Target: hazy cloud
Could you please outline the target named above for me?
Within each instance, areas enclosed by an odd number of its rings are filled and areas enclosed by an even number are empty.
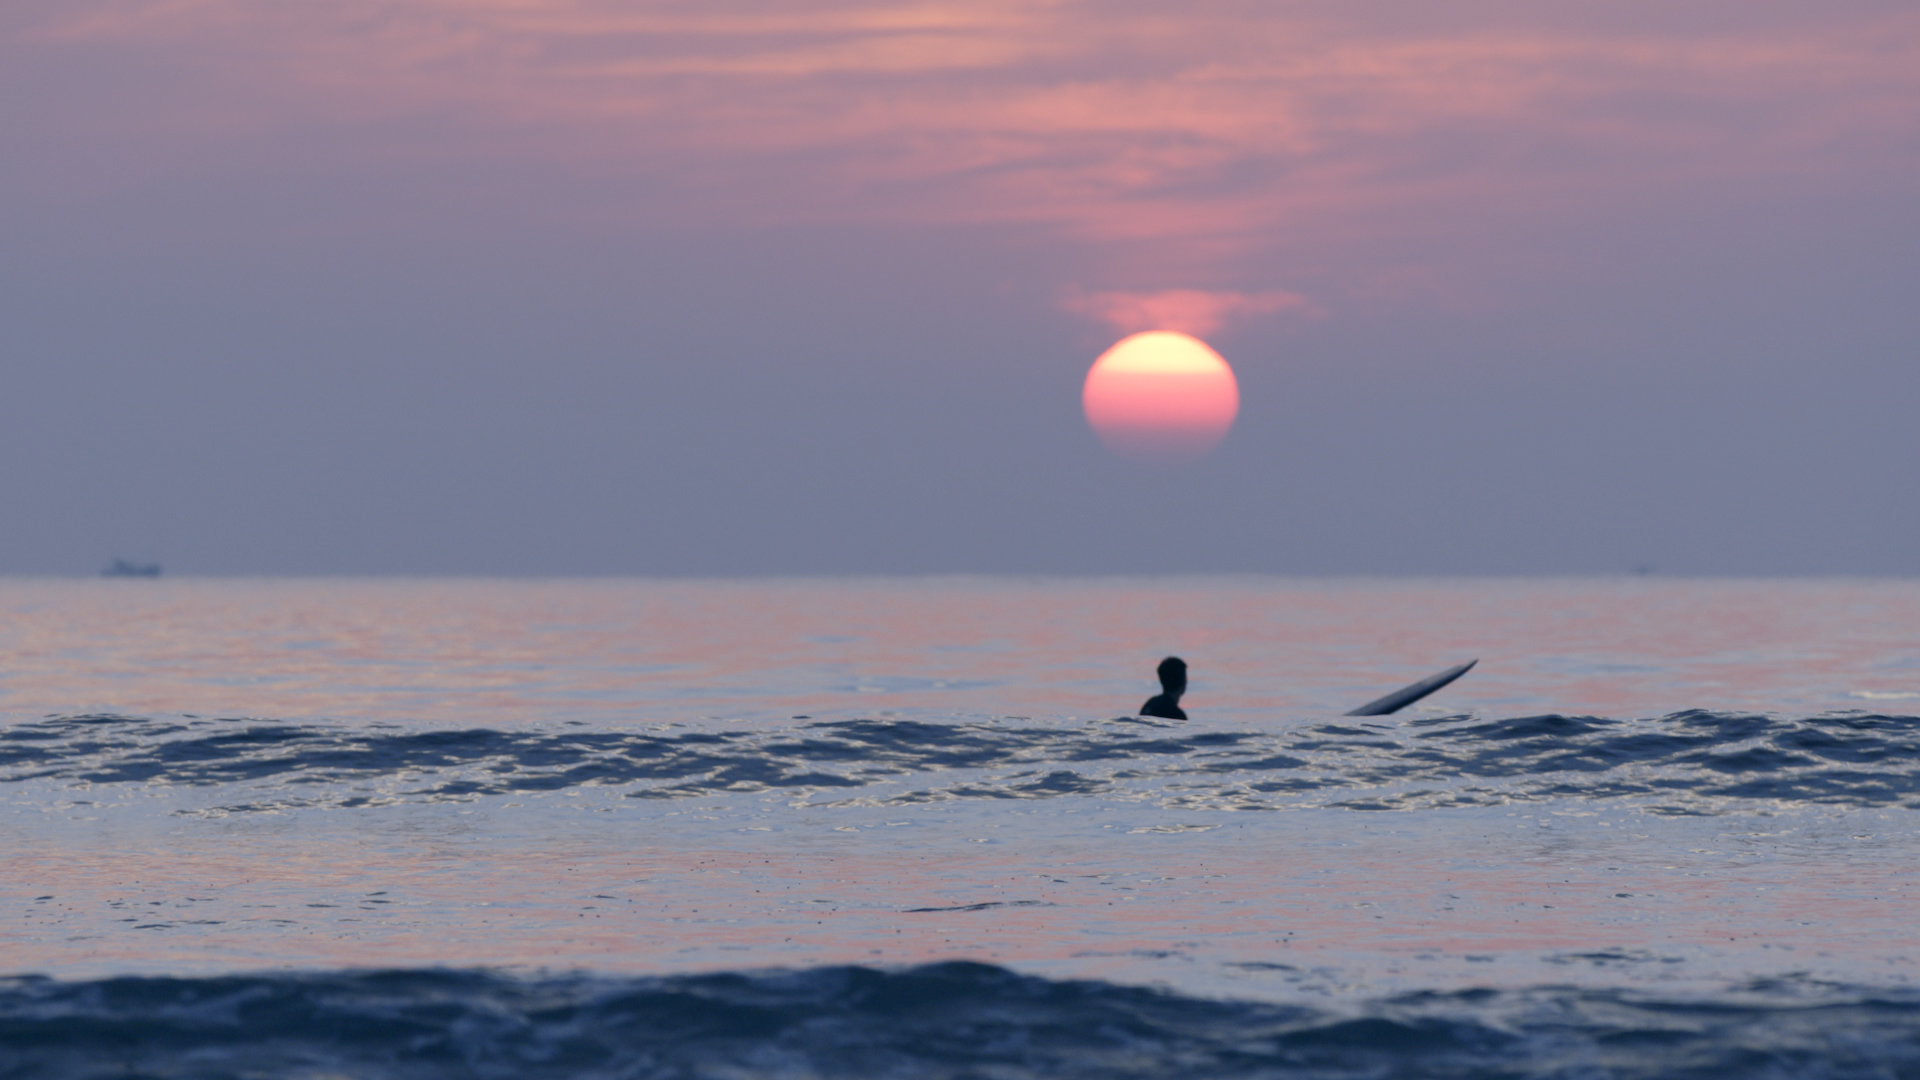
[[[199,65],[190,100],[151,101],[151,121],[203,140],[304,116],[358,124],[430,113],[444,116],[441,146],[407,146],[406,154],[537,153],[579,171],[664,177],[672,188],[622,212],[671,221],[865,221],[1034,223],[1101,244],[1151,244],[1183,272],[1366,229],[1381,216],[1547,204],[1627,187],[1699,182],[1703,176],[1852,168],[1873,158],[1911,159],[1920,104],[1920,13],[1876,4],[1809,26],[1744,19],[1745,4],[1713,4],[1726,18],[1672,28],[1649,9],[1596,30],[1523,4],[1484,4],[1444,27],[1425,26],[1409,3],[1364,15],[1343,4],[1252,5],[1214,0],[1172,15],[1145,5],[1077,1],[883,4],[617,3],[612,0],[96,0],[52,6],[35,39],[68,48],[137,49],[152,61]],[[494,134],[484,151],[456,132],[463,121]],[[1159,288],[1166,280],[1111,283]]]

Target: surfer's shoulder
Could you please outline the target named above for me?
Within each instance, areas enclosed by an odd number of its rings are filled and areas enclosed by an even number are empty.
[[[1141,707],[1139,715],[1168,719],[1187,720],[1187,716],[1177,703],[1177,699],[1170,700],[1169,695],[1163,694],[1152,697]]]

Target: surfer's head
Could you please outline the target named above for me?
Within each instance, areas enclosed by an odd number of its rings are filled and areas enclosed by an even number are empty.
[[[1181,658],[1169,656],[1161,661],[1157,669],[1158,678],[1165,693],[1177,699],[1186,690],[1187,676],[1187,665]]]

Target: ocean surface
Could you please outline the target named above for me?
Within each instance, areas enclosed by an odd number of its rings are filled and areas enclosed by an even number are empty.
[[[1920,1077],[1920,581],[1110,579],[636,580],[163,580],[0,580],[0,1077]],[[1476,656],[1480,667],[1428,701],[1388,718],[1339,715],[1395,687]],[[1191,663],[1186,723],[1133,716],[1168,653]]]

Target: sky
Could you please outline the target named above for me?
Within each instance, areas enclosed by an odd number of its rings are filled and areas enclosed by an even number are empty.
[[[1362,0],[819,2],[815,0],[8,0],[0,25],[0,574],[87,574],[122,556],[193,574],[607,574],[1088,573],[1913,575],[1920,564],[1920,11],[1908,0],[1621,2]],[[1079,412],[1086,368],[1124,333],[1155,327],[1199,333],[1234,365],[1242,407],[1233,433],[1206,459],[1177,468],[1108,453]]]

